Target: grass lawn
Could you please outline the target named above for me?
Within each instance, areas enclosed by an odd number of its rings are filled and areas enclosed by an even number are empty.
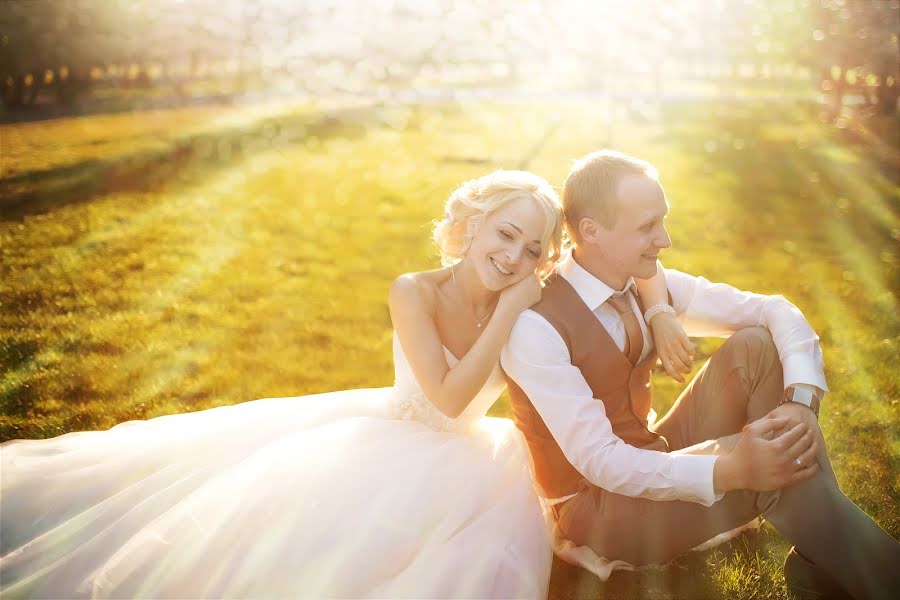
[[[661,257],[670,266],[763,293],[781,293],[800,307],[821,337],[831,391],[823,406],[821,420],[843,491],[896,537],[900,536],[900,377],[895,373],[900,339],[897,297],[900,254],[900,192],[893,167],[860,136],[819,123],[812,108],[771,104],[682,104],[636,111],[622,105],[611,111],[585,100],[554,103],[483,103],[355,107],[354,112],[322,116],[323,107],[232,113],[224,109],[169,111],[164,116],[102,116],[2,127],[3,200],[17,198],[0,222],[0,439],[50,437],[74,430],[107,428],[119,422],[275,396],[292,396],[345,388],[387,386],[392,382],[390,321],[386,304],[387,287],[398,273],[436,267],[437,255],[429,240],[430,224],[456,183],[500,167],[529,168],[560,186],[571,159],[607,144],[656,162],[673,209],[668,224],[675,246]],[[552,598],[786,598],[780,566],[788,547],[775,530],[765,527],[716,550],[690,555],[668,569],[616,575],[606,584],[556,561],[551,589]],[[659,373],[655,377],[657,413],[667,411],[681,387]],[[173,153],[165,140],[176,140],[190,151]],[[492,409],[494,415],[509,415],[505,398]],[[707,356],[720,342],[712,339],[699,345]]]

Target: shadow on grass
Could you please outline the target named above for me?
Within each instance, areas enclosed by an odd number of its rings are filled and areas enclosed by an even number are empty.
[[[24,215],[45,213],[65,205],[86,202],[99,195],[114,192],[149,191],[176,180],[183,171],[197,165],[226,164],[259,151],[301,142],[311,137],[320,138],[341,137],[345,139],[356,139],[366,134],[368,122],[376,117],[376,106],[345,109],[315,116],[303,115],[261,120],[250,127],[234,128],[205,133],[175,141],[169,148],[144,152],[109,160],[90,160],[47,170],[27,173],[5,178],[0,185],[0,221],[21,219]]]
[[[62,364],[42,364],[38,356],[38,348],[34,342],[25,342],[7,351],[0,357],[3,361],[2,368],[19,366],[24,369],[26,377],[7,378],[0,389],[0,415],[23,418],[0,422],[0,442],[23,438],[47,438],[67,432],[98,429],[98,417],[103,418],[103,409],[97,410],[103,403],[103,395],[78,361]],[[145,418],[146,406],[131,406],[122,415],[121,420]],[[14,356],[14,361],[7,360],[10,355]]]
[[[4,376],[4,383],[0,390],[0,414],[8,415],[25,416],[32,410],[39,396],[33,387],[26,384],[18,384],[7,379],[9,374],[29,364],[40,350],[38,342],[31,340],[18,342],[7,341],[0,344],[0,371]]]
[[[744,597],[749,598],[773,598],[784,597],[784,590],[780,576],[773,579],[760,576],[759,563],[771,548],[769,533],[764,529],[757,532],[745,532],[730,542],[706,551],[686,553],[665,567],[645,567],[632,572],[618,570],[605,582],[584,570],[567,564],[555,558],[552,570],[549,600],[605,600],[650,598],[660,599]],[[752,573],[749,568],[735,569],[735,565],[756,565]]]

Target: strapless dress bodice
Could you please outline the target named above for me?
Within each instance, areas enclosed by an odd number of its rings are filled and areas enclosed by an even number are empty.
[[[395,332],[393,338],[393,352],[395,379],[392,394],[392,401],[397,418],[418,421],[437,431],[464,432],[471,431],[503,391],[505,382],[498,362],[484,386],[458,417],[452,418],[440,411],[425,395],[414,375]],[[444,351],[450,366],[454,366],[460,361],[444,346]]]

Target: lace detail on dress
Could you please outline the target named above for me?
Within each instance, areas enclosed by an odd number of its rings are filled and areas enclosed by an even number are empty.
[[[481,390],[457,418],[450,418],[440,411],[425,395],[415,378],[403,352],[396,334],[393,335],[393,350],[395,369],[395,381],[392,400],[397,418],[421,422],[433,430],[464,433],[473,429],[502,391],[504,384],[501,371],[498,364]],[[445,347],[445,353],[451,366],[459,361]]]
[[[396,415],[398,419],[418,421],[437,431],[463,431],[467,428],[461,420],[448,417],[433,406],[420,390],[409,393],[403,398],[395,398]]]

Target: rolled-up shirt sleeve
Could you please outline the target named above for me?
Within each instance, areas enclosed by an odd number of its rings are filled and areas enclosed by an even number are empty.
[[[714,283],[702,277],[697,277],[672,269],[665,269],[666,280],[677,316],[689,336],[700,337],[727,337],[742,328],[760,326],[767,328],[771,334],[782,364],[784,376],[784,386],[795,384],[806,384],[815,386],[824,392],[828,391],[824,373],[824,364],[819,338],[798,307],[779,295],[765,295],[743,291],[724,283]]]
[[[501,354],[501,362],[505,371],[524,391],[540,415],[570,463],[590,482],[613,493],[656,500],[684,500],[710,506],[718,499],[713,488],[713,470],[717,457],[706,455],[672,454],[636,448],[627,444],[615,435],[606,415],[603,402],[593,397],[592,391],[578,368],[572,365],[567,347],[557,331],[542,317],[533,311],[527,310],[520,315]]]

